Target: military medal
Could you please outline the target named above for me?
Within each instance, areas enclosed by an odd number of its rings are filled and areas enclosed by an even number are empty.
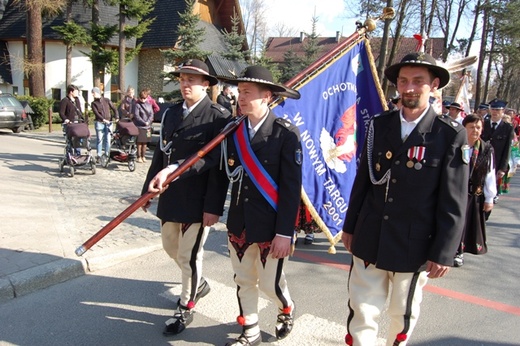
[[[412,168],[414,165],[413,159],[415,155],[415,151],[414,148],[416,147],[412,147],[408,149],[407,154],[407,155],[409,159],[406,164],[406,165],[408,168]]]
[[[416,170],[420,170],[422,168],[422,164],[420,162],[416,162],[414,166],[414,167]]]

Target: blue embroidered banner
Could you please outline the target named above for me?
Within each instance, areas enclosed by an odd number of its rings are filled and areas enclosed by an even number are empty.
[[[295,88],[302,94],[299,100],[288,99],[272,109],[276,115],[287,119],[299,127],[303,151],[303,200],[333,246],[339,241],[339,233],[342,228],[357,167],[356,163],[364,142],[366,128],[370,119],[383,110],[380,88],[372,73],[373,64],[367,52],[367,41],[363,40],[356,44],[302,85]]]

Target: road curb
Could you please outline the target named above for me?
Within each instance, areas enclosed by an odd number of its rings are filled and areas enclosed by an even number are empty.
[[[89,258],[75,259],[66,258],[32,268],[0,278],[0,304],[4,303],[8,301],[46,288],[84,275],[90,273],[113,266],[118,264],[147,254],[162,248],[162,244],[153,244],[155,245],[137,248],[109,255]]]

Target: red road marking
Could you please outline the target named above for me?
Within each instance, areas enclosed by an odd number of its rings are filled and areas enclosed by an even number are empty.
[[[431,285],[426,285],[425,290],[432,293],[452,298],[458,300],[477,305],[495,310],[504,312],[515,315],[520,316],[520,307],[513,306],[467,294]],[[344,264],[330,259],[324,258],[303,252],[296,250],[293,255],[295,257],[316,263],[343,270],[348,272],[350,269],[350,265]]]

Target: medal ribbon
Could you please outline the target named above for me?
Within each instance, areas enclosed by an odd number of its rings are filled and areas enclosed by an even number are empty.
[[[237,151],[238,156],[244,168],[257,188],[263,196],[273,208],[277,212],[278,196],[278,186],[260,163],[257,158],[251,147],[250,142],[247,136],[245,122],[241,122],[238,129],[234,133],[233,138]]]
[[[425,151],[425,147],[423,146],[418,146],[416,147],[415,148],[415,158],[416,158],[418,162],[422,161],[423,157],[424,159]]]

